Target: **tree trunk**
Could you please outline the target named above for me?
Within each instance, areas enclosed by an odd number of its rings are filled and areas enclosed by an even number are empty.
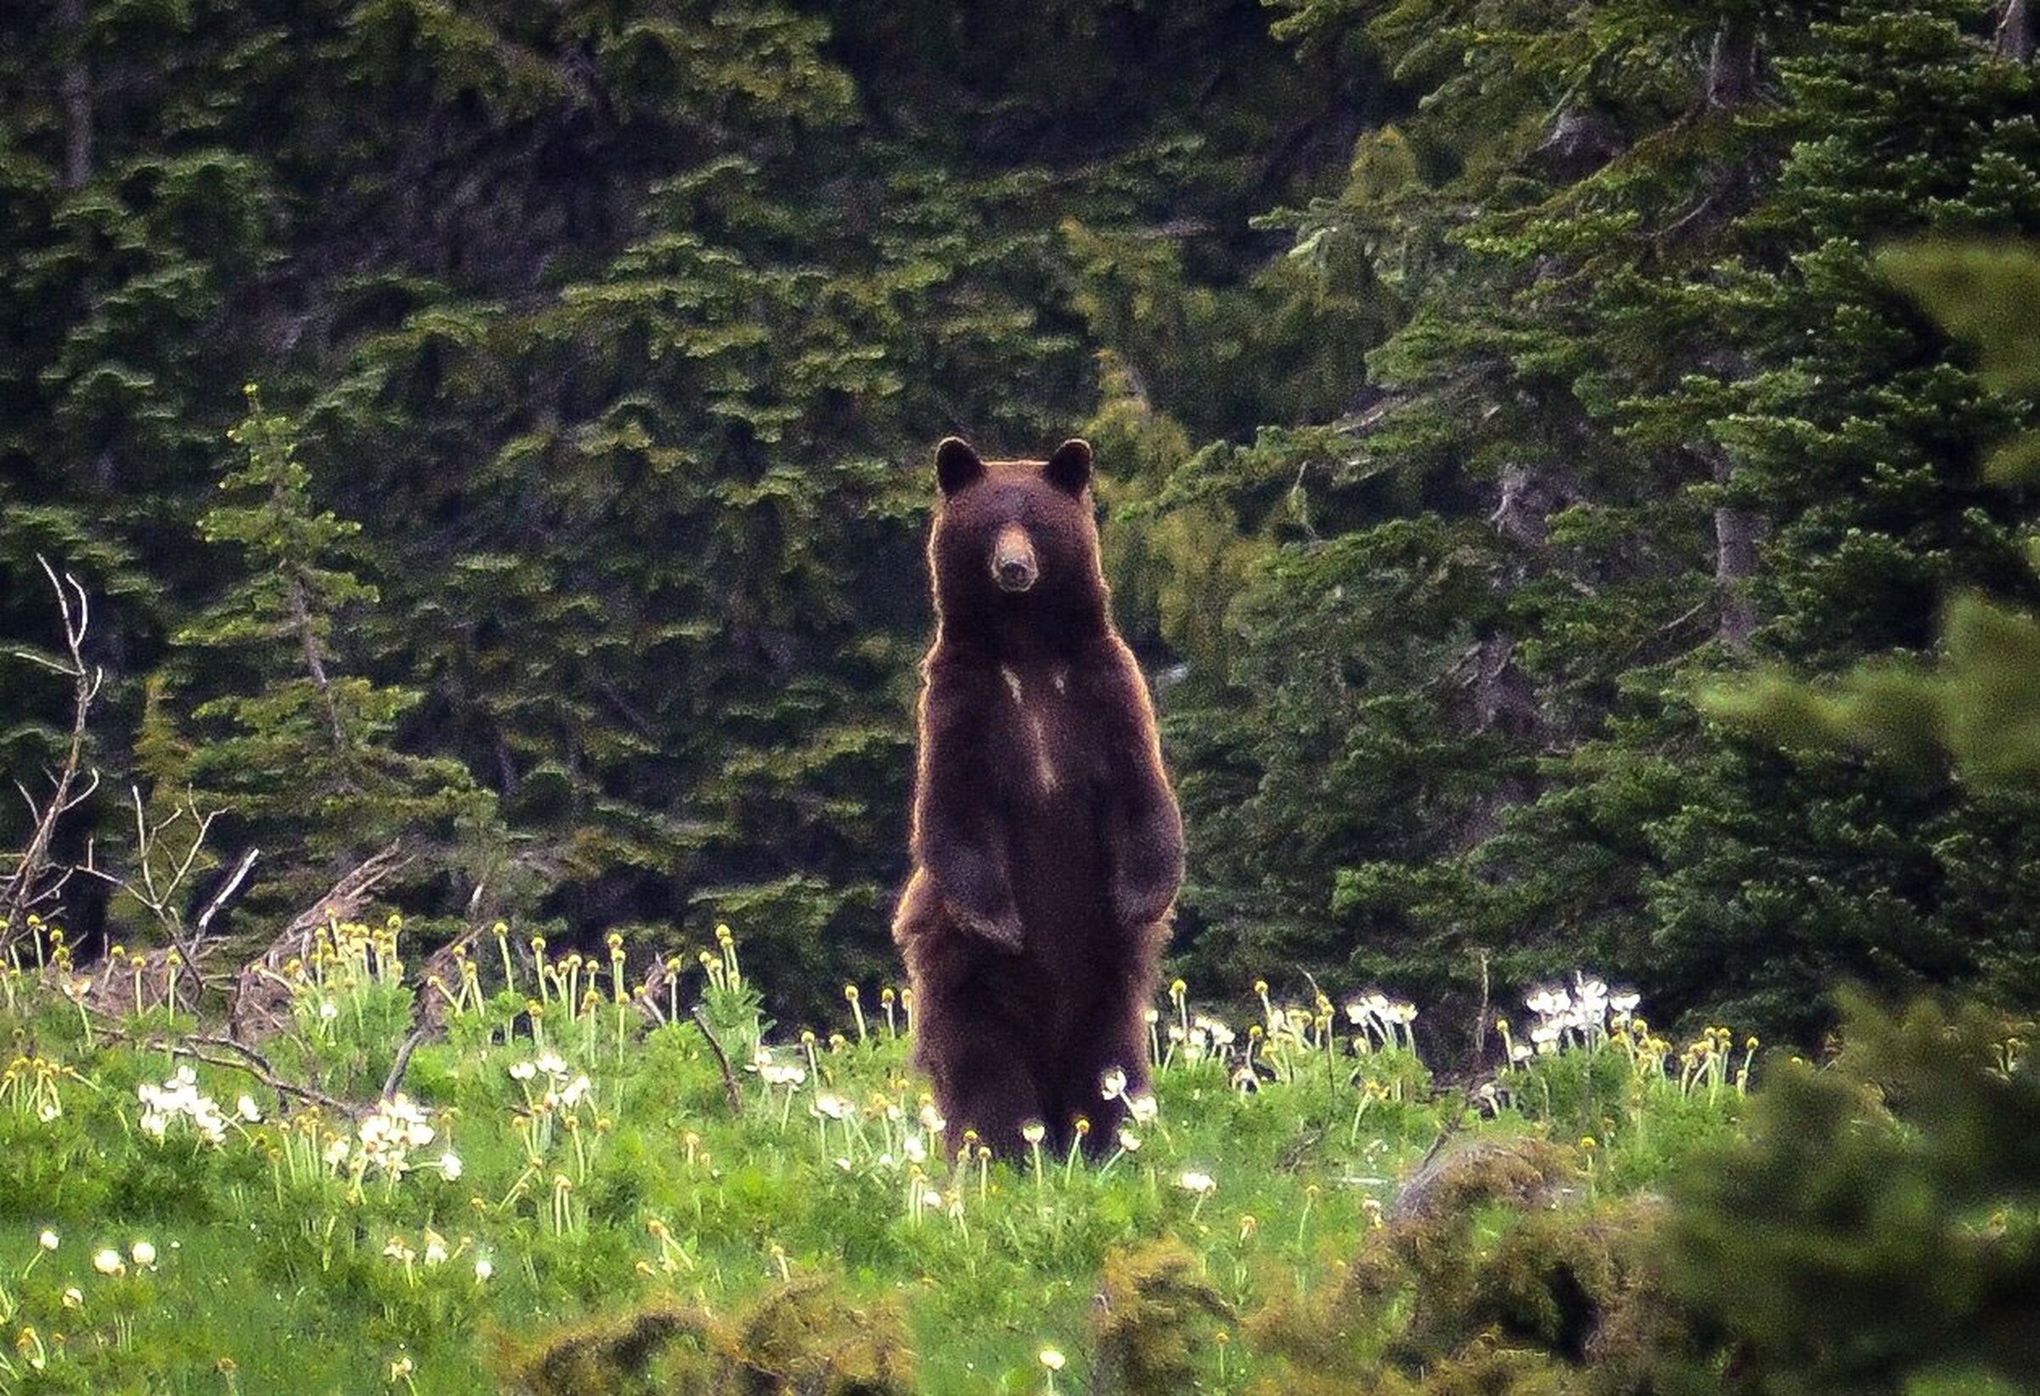
[[[1706,78],[1706,102],[1711,108],[1728,109],[1741,105],[1750,97],[1756,85],[1758,52],[1756,30],[1747,20],[1725,18],[1714,35]]]
[[[1756,574],[1758,562],[1757,548],[1762,526],[1756,514],[1724,504],[1717,506],[1713,514],[1716,539],[1716,583],[1719,596],[1719,637],[1737,653],[1747,652],[1755,629],[1755,616],[1749,593],[1749,582]],[[1717,456],[1712,470],[1716,484],[1726,486],[1731,474],[1728,461]]]
[[[1457,664],[1462,720],[1476,733],[1497,733],[1515,743],[1533,746],[1544,740],[1547,724],[1535,684],[1516,659],[1516,637],[1498,628],[1483,635]],[[1489,524],[1520,551],[1504,563],[1497,584],[1509,591],[1524,584],[1538,563],[1535,556],[1549,545],[1549,514],[1576,498],[1572,484],[1550,467],[1514,462],[1503,467],[1497,485],[1496,506],[1488,518]],[[1454,832],[1454,842],[1462,849],[1474,848],[1498,832],[1505,809],[1534,799],[1538,792],[1534,780],[1513,777],[1501,781],[1465,815]]]
[[[85,54],[86,0],[59,0],[57,20],[72,49],[59,83],[65,126],[64,188],[81,189],[92,177],[94,159],[94,139],[91,77]]]
[[[1995,37],[1995,49],[1999,56],[2021,63],[2033,61],[2036,45],[2030,0],[2003,0]]]
[[[293,625],[299,636],[307,669],[321,700],[336,755],[344,757],[347,750],[346,734],[324,665],[315,628],[311,621],[305,588],[300,577],[293,575],[289,579],[289,596]]]

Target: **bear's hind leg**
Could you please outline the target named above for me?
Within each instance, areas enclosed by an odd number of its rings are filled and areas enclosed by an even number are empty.
[[[894,934],[904,950],[915,997],[915,1063],[931,1077],[937,1106],[946,1123],[942,1141],[952,1156],[964,1149],[966,1129],[1004,1158],[1020,1159],[1029,1152],[1020,1132],[1023,1124],[1046,1119],[1046,1105],[1037,1077],[1029,1022],[1036,1011],[1026,999],[1028,984],[1015,978],[1011,958],[988,947],[953,922],[925,874],[916,872],[904,898]]]
[[[1128,1099],[1151,1091],[1148,1035],[1144,1015],[1149,999],[1146,977],[1133,974],[1103,997],[1095,1009],[1095,1035],[1070,1057],[1058,1078],[1056,1106],[1064,1118],[1083,1116],[1091,1127],[1084,1141],[1086,1154],[1095,1159],[1107,1156],[1118,1147],[1118,1132],[1128,1119]],[[1114,1095],[1108,1099],[1105,1091],[1108,1076],[1112,1078]]]
[[[1021,1134],[1024,1126],[1046,1120],[1044,1102],[1020,1042],[1002,1033],[973,1030],[964,1041],[951,1043],[935,1079],[937,1103],[947,1123],[944,1138],[952,1152],[964,1148],[968,1130],[999,1157],[1016,1160],[1028,1155],[1030,1148]]]

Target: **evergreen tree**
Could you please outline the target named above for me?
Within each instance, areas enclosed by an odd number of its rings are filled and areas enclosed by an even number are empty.
[[[1297,969],[1390,976],[1422,993],[1473,996],[1484,968],[1516,983],[1585,960],[1647,980],[1670,1001],[1804,1034],[1823,1021],[1822,991],[1844,977],[1895,987],[1972,976],[2018,959],[2019,921],[1983,915],[1984,889],[2027,860],[2022,807],[1973,804],[1833,758],[1786,759],[1702,722],[1689,697],[1702,676],[1770,654],[1828,666],[1929,634],[1940,585],[1962,578],[2015,587],[2015,504],[1980,500],[1962,464],[1999,431],[2003,411],[1867,269],[1874,235],[1901,228],[2020,230],[2031,216],[2030,72],[1997,56],[1984,8],[1570,6],[1500,17],[1479,4],[1295,7],[1285,31],[1324,44],[1364,23],[1406,81],[1435,84],[1407,126],[1366,138],[1348,191],[1298,217],[1302,247],[1353,239],[1409,317],[1368,363],[1375,382],[1327,432],[1264,431],[1255,449],[1187,451],[1163,497],[1232,504],[1242,528],[1279,542],[1232,602],[1228,673],[1190,676],[1171,702],[1198,851],[1187,901],[1194,957],[1239,979]]]
[[[219,480],[227,499],[204,513],[200,525],[206,541],[233,557],[219,601],[175,637],[171,691],[151,693],[155,720],[146,727],[141,762],[159,804],[188,798],[202,810],[225,809],[222,837],[263,851],[263,872],[250,905],[290,915],[303,910],[354,862],[394,838],[448,835],[455,820],[488,821],[492,804],[455,761],[406,755],[393,744],[398,723],[420,696],[351,673],[340,639],[379,598],[351,569],[360,526],[314,506],[291,419],[267,411],[251,385],[247,416],[230,436],[247,456]],[[187,732],[157,726],[166,698],[192,715]]]

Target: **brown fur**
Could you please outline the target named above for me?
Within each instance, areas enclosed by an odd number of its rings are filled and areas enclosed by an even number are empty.
[[[1090,1119],[1094,1149],[1112,1140],[1124,1106],[1101,1098],[1100,1076],[1118,1066],[1137,1092],[1147,1087],[1145,1011],[1183,866],[1182,824],[1163,766],[1146,681],[1111,623],[1088,484],[1092,452],[1084,442],[1067,442],[1050,461],[983,461],[953,438],[937,452],[942,496],[928,544],[938,631],[923,666],[910,878],[893,927],[915,990],[916,1060],[932,1077],[953,1150],[969,1128],[1003,1155],[1023,1153],[1020,1129],[1029,1120],[1046,1124],[1052,1149],[1066,1148],[1077,1115]],[[1013,584],[1032,569],[1032,582],[1021,592],[1002,587],[996,568]]]

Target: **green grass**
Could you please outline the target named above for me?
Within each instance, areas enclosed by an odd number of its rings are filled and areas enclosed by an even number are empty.
[[[445,1038],[418,1045],[402,1081],[432,1131],[399,1177],[362,1160],[360,1121],[273,1091],[251,1071],[172,1055],[167,1046],[209,1029],[160,1005],[128,1022],[99,1018],[64,997],[69,970],[8,969],[0,1022],[16,1052],[0,1100],[0,1390],[121,1392],[497,1391],[515,1356],[576,1323],[668,1299],[724,1317],[807,1276],[876,1316],[897,1304],[924,1390],[1033,1392],[1050,1388],[1044,1348],[1066,1357],[1055,1390],[1087,1390],[1101,1269],[1115,1251],[1169,1237],[1185,1243],[1226,1310],[1209,1317],[1194,1360],[1201,1389],[1239,1392],[1274,1370],[1234,1321],[1332,1282],[1441,1131],[1544,1134],[1575,1151],[1583,1194],[1648,1187],[1698,1142],[1729,1130],[1742,1102],[1727,1054],[1682,1064],[1641,1031],[1542,1057],[1505,1079],[1499,1104],[1435,1087],[1410,1046],[1361,1035],[1327,1005],[1246,1004],[1228,1055],[1193,1058],[1165,1030],[1191,1013],[1180,998],[1157,1005],[1157,1117],[1107,1166],[1044,1156],[1039,1167],[950,1166],[920,1117],[927,1098],[907,1069],[902,1005],[815,1041],[777,1033],[771,1061],[806,1075],[776,1086],[748,1064],[760,1029],[755,997],[729,946],[690,979],[738,1066],[743,1113],[734,1115],[706,1036],[689,1020],[652,1027],[616,1003],[610,966],[548,966],[542,1010],[528,958],[507,989],[494,946],[465,985]],[[274,1076],[365,1107],[375,1099],[410,1023],[412,998],[390,934],[355,927],[293,974],[295,1027],[259,1047]],[[229,1120],[216,1144],[181,1117],[153,1138],[139,1087],[168,1083],[183,1065]],[[1250,1052],[1259,1089],[1243,1089],[1238,1067]],[[1184,1186],[1186,1171],[1209,1175],[1208,1194]],[[101,1274],[94,1255],[110,1247],[120,1266]],[[136,1264],[135,1243],[154,1246],[154,1266]],[[245,1093],[260,1121],[237,1118]]]

